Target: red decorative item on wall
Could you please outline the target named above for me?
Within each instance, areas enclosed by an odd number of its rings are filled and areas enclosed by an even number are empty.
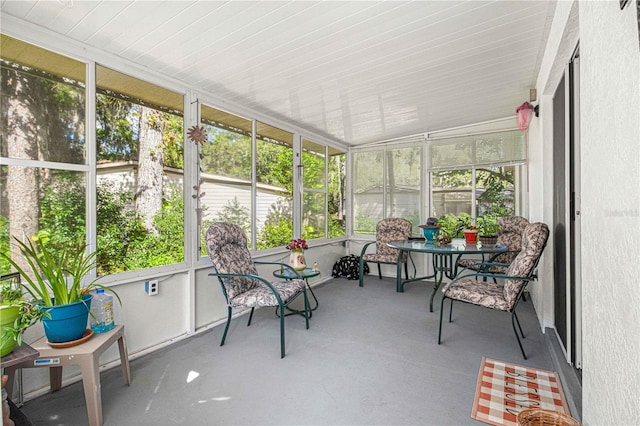
[[[532,119],[534,112],[534,106],[528,102],[524,102],[523,104],[519,106],[516,110],[516,119],[518,128],[523,132],[527,130],[530,123]]]
[[[527,130],[532,119],[534,112],[534,106],[528,102],[524,102],[523,104],[519,106],[516,110],[516,120],[518,128],[525,133],[525,141],[526,149],[525,153],[526,157],[526,164],[527,186],[527,193],[529,190],[529,180],[528,157],[528,135]]]

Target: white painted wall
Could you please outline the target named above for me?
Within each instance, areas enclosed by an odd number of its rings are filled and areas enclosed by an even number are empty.
[[[640,424],[640,288],[638,284],[637,265],[640,255],[640,54],[637,17],[633,1],[622,12],[617,1],[605,2],[581,2],[579,12],[582,67],[581,82],[582,215],[583,233],[582,257],[584,345],[583,417],[585,425],[614,424]]]
[[[552,223],[551,196],[554,184],[546,170],[552,170],[551,97],[563,70],[579,37],[581,62],[581,92],[580,133],[582,200],[582,263],[583,381],[582,420],[584,425],[621,425],[640,424],[640,291],[636,272],[640,249],[640,59],[636,5],[633,1],[622,11],[618,1],[587,1],[581,2],[559,1],[557,5],[548,43],[537,84],[538,93],[542,93],[540,119],[533,121],[530,131],[531,176],[532,185],[530,193],[531,219]],[[553,267],[550,250],[541,264],[541,280],[532,290],[537,311],[543,327],[553,325]]]

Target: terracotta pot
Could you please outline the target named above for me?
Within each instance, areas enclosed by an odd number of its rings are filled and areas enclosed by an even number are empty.
[[[464,231],[465,242],[468,244],[473,244],[477,243],[478,234],[478,230],[464,230],[463,233]]]

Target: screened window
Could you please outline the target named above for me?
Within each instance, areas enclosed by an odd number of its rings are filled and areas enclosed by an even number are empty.
[[[101,66],[96,66],[96,129],[98,172],[97,179],[97,237],[99,274],[108,274],[176,263],[184,261],[183,137],[183,95]]]
[[[408,220],[413,224],[413,233],[418,233],[421,222],[420,216],[422,200],[421,193],[421,148],[417,146],[412,147],[392,148],[387,149],[386,181],[386,213],[385,217],[401,217]]]
[[[498,218],[520,213],[522,193],[520,182],[520,176],[525,157],[525,147],[523,134],[519,131],[508,131],[481,135],[457,137],[429,142],[430,152],[431,192],[431,216],[440,218],[441,228],[455,237],[462,237],[461,229],[470,224],[476,224],[481,234],[492,233]]]
[[[416,233],[420,224],[422,199],[421,192],[421,182],[422,178],[421,165],[421,146],[390,147],[382,150],[362,151],[353,152],[354,217],[354,233],[359,234],[375,234],[375,227],[380,220],[387,217],[402,217],[412,222]]]
[[[346,154],[338,150],[332,148],[328,148],[329,153],[328,172],[328,213],[329,217],[328,224],[328,238],[342,237],[346,235]]]
[[[302,212],[302,239],[324,238],[326,231],[327,203],[326,182],[326,170],[327,164],[326,147],[303,138],[302,145],[303,193]]]
[[[383,192],[384,176],[384,150],[366,151],[354,152],[352,157],[353,165],[352,169],[353,183],[353,213],[354,233],[359,234],[375,234],[376,224],[383,218],[384,210],[384,196]]]
[[[252,188],[252,121],[202,104],[201,109],[201,122],[207,133],[207,141],[200,146],[200,190],[199,206],[202,210],[201,240],[200,249],[202,255],[206,254],[206,246],[204,242],[204,235],[210,224],[220,221],[233,223],[241,227],[247,236],[249,248],[252,248],[251,214],[253,201]],[[258,192],[263,191],[262,187],[258,187]]]
[[[257,235],[256,249],[263,249],[284,246],[293,238],[293,204],[293,134],[284,130],[260,122],[256,122],[256,177],[257,185],[263,189],[256,196],[256,231]]]
[[[345,235],[346,231],[344,212],[345,191],[344,187],[345,167],[345,154],[339,150],[304,139],[302,139],[303,192],[302,213],[302,235],[304,239],[341,237]]]
[[[70,245],[83,246],[86,241],[85,207],[87,174],[85,136],[85,64],[6,36],[2,34],[1,67],[2,101],[0,156],[0,250],[7,255],[12,251],[11,236],[23,240],[36,237],[44,239],[52,251],[62,250]],[[9,272],[9,264],[0,260],[0,273]],[[15,252],[11,255],[20,262],[21,257]]]

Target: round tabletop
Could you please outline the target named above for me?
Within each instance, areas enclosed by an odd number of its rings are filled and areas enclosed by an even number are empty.
[[[306,279],[311,278],[320,275],[320,271],[318,271],[312,268],[306,268],[303,270],[297,272],[298,276],[291,268],[284,268],[273,271],[273,275],[278,278],[287,279],[301,279],[299,278]]]
[[[506,245],[498,244],[482,244],[479,249],[476,244],[454,244],[438,245],[432,242],[428,242],[412,240],[406,240],[404,241],[394,241],[386,243],[390,247],[404,251],[408,251],[439,254],[460,254],[499,253],[508,251],[508,247]]]

